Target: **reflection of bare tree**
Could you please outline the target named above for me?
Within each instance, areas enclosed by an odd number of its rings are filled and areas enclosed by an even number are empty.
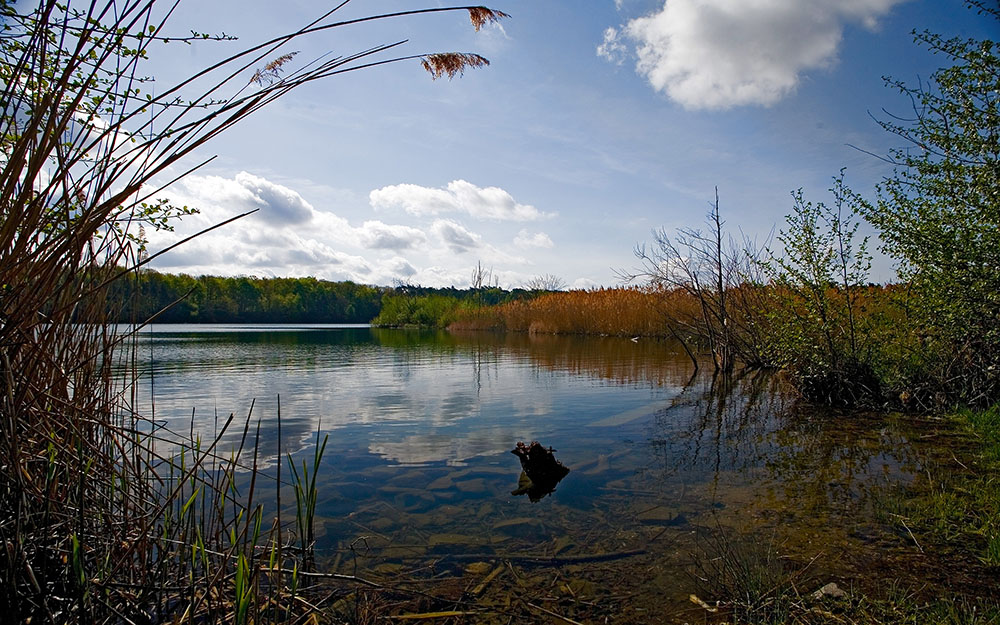
[[[710,484],[712,498],[725,499],[724,488],[749,488],[755,493],[749,500],[760,501],[766,491],[768,505],[800,519],[845,519],[858,517],[872,490],[890,482],[908,482],[925,469],[909,434],[887,423],[884,417],[853,415],[849,418],[796,403],[779,376],[758,371],[734,375],[697,375],[674,400],[671,406],[655,414],[650,440],[661,480],[679,479]]]
[[[760,455],[760,448],[775,425],[775,419],[784,413],[786,398],[775,376],[760,371],[742,372],[730,375],[722,373],[695,375],[674,402],[672,406],[655,415],[651,442],[665,477],[680,473],[713,474],[713,482],[717,483],[721,472],[744,470],[754,465]]]
[[[500,354],[497,349],[496,342],[492,340],[486,341],[482,340],[482,336],[480,332],[478,338],[472,345],[468,353],[471,359],[473,372],[473,382],[476,397],[479,397],[483,386],[484,373],[488,379],[498,377],[499,373]]]

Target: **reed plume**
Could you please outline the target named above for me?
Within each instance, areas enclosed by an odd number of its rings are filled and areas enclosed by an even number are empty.
[[[263,67],[255,71],[251,81],[261,86],[265,84],[271,84],[279,78],[283,70],[283,66],[292,60],[299,51],[295,51],[284,54],[269,62]]]
[[[446,76],[450,79],[457,75],[463,75],[466,67],[477,68],[489,65],[489,61],[480,55],[472,53],[439,53],[428,55],[422,58],[422,66],[435,79]]]
[[[498,22],[502,19],[511,17],[508,14],[482,6],[474,7],[468,9],[471,21],[477,33],[484,25]]]

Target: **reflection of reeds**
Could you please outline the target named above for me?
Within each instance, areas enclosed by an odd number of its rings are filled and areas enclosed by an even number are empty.
[[[678,343],[668,340],[650,340],[632,341],[618,337],[583,337],[547,334],[511,333],[489,336],[485,342],[482,333],[453,331],[439,335],[435,345],[446,345],[446,341],[472,351],[474,356],[508,354],[515,357],[527,357],[536,365],[550,370],[594,377],[622,384],[652,383],[658,386],[683,386],[691,379],[692,368]]]

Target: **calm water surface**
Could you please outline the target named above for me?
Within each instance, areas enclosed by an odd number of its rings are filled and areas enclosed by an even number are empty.
[[[773,545],[790,563],[811,564],[811,574],[848,583],[899,565],[870,513],[872,490],[920,479],[926,463],[910,442],[922,435],[862,419],[846,420],[796,411],[774,376],[750,375],[723,382],[704,370],[698,375],[678,345],[648,340],[401,331],[362,327],[162,326],[144,330],[141,350],[147,368],[140,399],[168,429],[210,436],[229,413],[261,420],[258,456],[272,466],[277,454],[309,455],[318,431],[330,437],[320,477],[318,552],[327,570],[366,570],[385,575],[421,570],[447,556],[461,563],[510,554],[540,554],[570,563],[610,554],[636,553],[588,569],[588,575],[607,575],[602,584],[628,585],[629,610],[672,605],[660,620],[683,619],[697,581],[691,565],[723,533]],[[572,470],[551,495],[537,502],[513,494],[521,467],[510,451],[517,441],[533,440],[555,448],[557,458]],[[282,441],[276,435],[280,395]],[[222,447],[234,445],[238,432],[232,432]]]

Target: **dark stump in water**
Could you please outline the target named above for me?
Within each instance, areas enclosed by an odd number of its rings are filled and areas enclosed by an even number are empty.
[[[555,459],[552,447],[546,448],[536,441],[529,445],[519,442],[511,452],[519,457],[522,468],[522,473],[518,482],[518,488],[511,493],[515,495],[527,494],[532,502],[537,501],[554,491],[557,484],[571,471]]]

